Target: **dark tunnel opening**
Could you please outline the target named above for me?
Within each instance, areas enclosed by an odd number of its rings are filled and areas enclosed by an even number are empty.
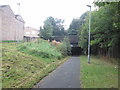
[[[72,47],[71,50],[71,55],[74,56],[78,56],[82,54],[82,49],[79,47]]]

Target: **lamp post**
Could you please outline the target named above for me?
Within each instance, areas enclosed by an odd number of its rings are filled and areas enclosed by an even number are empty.
[[[18,7],[18,15],[20,15],[20,3],[17,3]]]
[[[91,6],[90,5],[86,5],[90,8],[89,15],[89,26],[88,39],[88,64],[90,64],[90,29],[91,17]]]
[[[20,3],[17,3],[18,7],[18,15],[20,15]],[[19,43],[19,30],[16,31],[18,31],[17,34],[17,43]]]

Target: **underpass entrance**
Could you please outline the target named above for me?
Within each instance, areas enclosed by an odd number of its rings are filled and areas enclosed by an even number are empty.
[[[78,45],[78,40],[79,42],[78,37],[77,35],[70,35],[65,37],[68,37],[66,38],[70,38],[69,39],[71,46],[71,55],[73,56],[77,56],[82,54],[82,50]],[[63,41],[64,40],[65,36],[54,36],[53,39],[54,40],[59,41]]]
[[[72,47],[71,50],[71,55],[74,56],[78,56],[82,54],[82,49],[79,47]]]

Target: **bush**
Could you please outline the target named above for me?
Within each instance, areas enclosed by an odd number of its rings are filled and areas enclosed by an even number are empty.
[[[57,47],[57,48],[61,53],[63,56],[71,55],[71,49],[70,42],[68,38],[64,38],[64,40],[63,40],[61,45],[60,43]]]
[[[58,44],[57,49],[61,52],[62,56],[67,56],[67,50],[66,45],[67,44],[63,43],[59,45]]]
[[[71,55],[71,49],[70,42],[68,38],[64,38],[63,42],[66,44],[67,52],[68,55]]]
[[[35,42],[30,42],[24,43],[18,47],[19,50],[30,54],[33,55],[40,57],[47,58],[58,58],[58,59],[62,57],[62,56],[61,52],[56,49],[56,47],[51,45],[48,41],[40,39],[41,40],[39,40]]]

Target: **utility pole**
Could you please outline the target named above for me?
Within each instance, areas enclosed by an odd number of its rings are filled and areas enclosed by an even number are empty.
[[[89,15],[89,26],[88,39],[88,64],[90,64],[90,29],[91,17],[91,6],[90,5],[86,5],[90,8]]]
[[[20,3],[17,3],[18,7],[18,15],[20,15]]]
[[[16,32],[18,33],[16,35],[17,35],[17,42],[19,43],[19,30],[16,29],[17,30]],[[20,15],[20,3],[17,3],[18,6],[18,15]],[[18,31],[18,32],[17,31]]]

